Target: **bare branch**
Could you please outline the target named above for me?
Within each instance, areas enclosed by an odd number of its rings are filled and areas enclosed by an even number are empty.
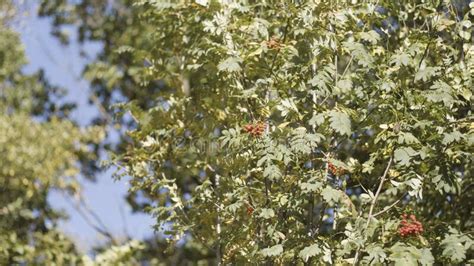
[[[83,200],[79,199],[77,201],[73,201],[66,193],[62,193],[63,196],[72,206],[84,220],[88,225],[96,231],[110,240],[113,244],[117,244],[118,242],[113,235],[107,228],[101,220],[99,216],[89,207],[87,205]],[[93,218],[96,222],[95,224],[90,217],[94,217]]]

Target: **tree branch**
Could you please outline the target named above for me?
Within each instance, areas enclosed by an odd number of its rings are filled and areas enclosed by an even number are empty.
[[[96,231],[110,240],[113,244],[117,244],[118,242],[110,232],[104,224],[98,215],[87,205],[85,201],[80,198],[76,201],[71,200],[66,193],[62,193],[63,196],[72,206],[84,220],[88,225]],[[90,219],[89,215],[95,220],[97,224],[96,224]]]
[[[405,196],[406,194],[404,195],[396,201],[387,207],[380,211],[372,215],[372,217],[375,217],[386,212],[397,205]]]
[[[391,166],[393,160],[393,156],[392,155],[389,159],[389,161],[381,178],[378,188],[374,197],[371,204],[369,211],[367,222],[365,228],[367,229],[373,216],[373,211],[376,204],[376,202],[380,194],[381,190],[383,186],[389,170]]]
[[[216,245],[216,254],[217,264],[218,266],[222,265],[221,243],[221,220],[219,210],[219,208],[217,208],[216,227],[217,242]],[[215,174],[215,189],[219,203],[221,202],[220,197],[220,176],[217,174]]]
[[[379,196],[387,176],[390,168],[393,161],[393,156],[390,156],[389,161],[386,168],[385,169],[383,175],[381,176],[379,185],[370,207],[366,225],[365,226],[365,231],[366,231],[370,224],[371,219],[374,217],[373,212],[377,200]],[[359,247],[356,252],[353,263],[353,265],[356,265],[358,261],[358,258],[360,254],[360,247]]]

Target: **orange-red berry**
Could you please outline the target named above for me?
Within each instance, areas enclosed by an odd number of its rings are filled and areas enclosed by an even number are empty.
[[[254,137],[260,137],[264,134],[266,126],[267,125],[263,122],[255,122],[257,123],[249,124],[248,124],[243,127],[244,131]]]
[[[344,170],[343,168],[339,168],[335,166],[335,165],[330,162],[328,164],[328,169],[331,174],[337,176],[343,175],[344,174]]]
[[[247,205],[247,213],[249,216],[253,214],[254,210],[254,208],[253,207],[249,205],[248,207]]]
[[[402,216],[402,220],[400,223],[401,226],[398,231],[400,236],[404,237],[414,235],[418,235],[422,233],[424,229],[422,223],[418,221],[417,220],[415,216],[413,214],[409,216],[409,220],[407,220],[408,215],[404,214]]]

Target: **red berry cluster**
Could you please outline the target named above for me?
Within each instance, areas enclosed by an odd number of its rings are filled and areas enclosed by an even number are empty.
[[[279,50],[282,46],[282,45],[277,37],[274,36],[269,39],[271,40],[266,41],[266,46],[270,49],[274,49]]]
[[[260,137],[264,134],[266,126],[265,123],[261,122],[255,122],[257,123],[249,124],[245,125],[243,129],[244,129],[245,132],[253,136],[254,137]]]
[[[254,208],[252,206],[248,205],[247,208],[247,213],[250,217],[253,213],[254,211]]]
[[[399,235],[403,237],[413,235],[418,235],[422,233],[423,231],[423,226],[416,218],[413,214],[409,216],[409,220],[407,220],[407,214],[403,214],[402,216],[402,220],[400,224],[401,226],[399,229]]]
[[[339,176],[344,174],[344,169],[339,167],[339,168],[335,166],[335,165],[330,162],[328,164],[328,169],[331,174],[335,176]]]

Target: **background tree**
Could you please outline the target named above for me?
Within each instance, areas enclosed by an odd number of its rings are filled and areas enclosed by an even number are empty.
[[[1,1],[0,6],[0,159],[0,265],[118,265],[122,263],[128,265],[139,264],[135,257],[140,257],[139,252],[143,249],[143,245],[137,241],[132,241],[121,246],[113,246],[99,254],[93,260],[77,251],[72,240],[59,231],[57,223],[67,217],[64,213],[52,208],[48,200],[49,193],[53,190],[60,191],[68,197],[81,198],[81,192],[76,176],[90,173],[88,165],[97,158],[91,144],[96,145],[102,141],[104,133],[101,127],[93,126],[86,128],[80,128],[67,118],[73,104],[58,104],[65,91],[48,84],[42,72],[27,75],[21,69],[27,63],[19,36],[12,29],[12,25],[17,18],[17,6],[9,1]]]
[[[57,220],[64,218],[64,214],[52,209],[47,199],[50,189],[61,190],[74,195],[80,189],[74,177],[81,171],[77,166],[79,162],[96,159],[90,151],[87,144],[100,142],[102,133],[99,127],[82,130],[66,119],[70,106],[57,106],[52,99],[61,97],[62,91],[49,85],[44,79],[42,72],[29,75],[24,74],[21,69],[26,63],[22,46],[18,35],[10,29],[9,24],[15,15],[15,7],[10,1],[3,1],[0,5],[1,16],[0,33],[0,150],[1,157],[0,164],[0,264],[4,265],[25,264],[50,265],[51,263],[64,264],[76,263],[80,257],[71,241],[57,230]]]

